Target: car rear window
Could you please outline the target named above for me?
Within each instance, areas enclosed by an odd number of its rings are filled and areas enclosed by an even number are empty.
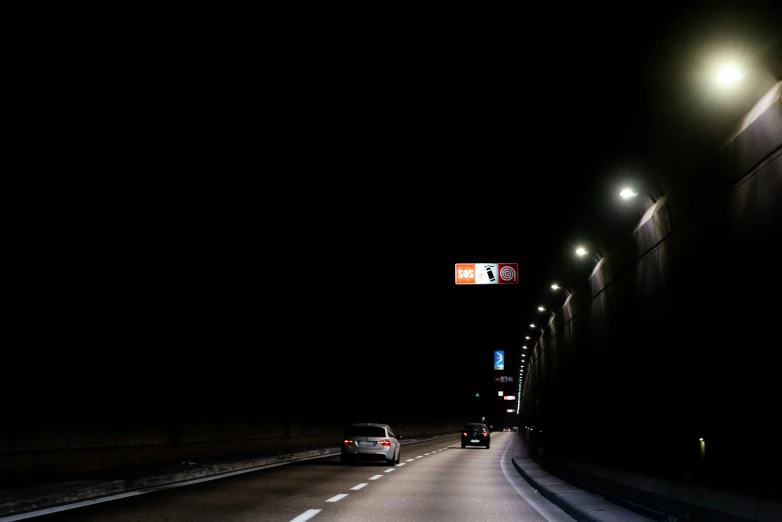
[[[467,424],[465,427],[466,430],[483,430],[483,428],[484,428],[482,424]]]
[[[385,429],[381,427],[363,426],[350,427],[345,435],[350,436],[355,436],[378,437],[386,437]]]

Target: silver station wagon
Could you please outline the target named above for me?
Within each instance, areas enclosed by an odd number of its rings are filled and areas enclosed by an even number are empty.
[[[388,424],[376,423],[355,423],[348,427],[345,433],[341,449],[341,463],[350,464],[360,461],[378,461],[393,466],[399,463],[401,452],[401,436],[397,435]]]

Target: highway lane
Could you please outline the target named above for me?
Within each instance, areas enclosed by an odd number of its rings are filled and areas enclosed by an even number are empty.
[[[36,517],[43,522],[79,521],[84,522],[193,521],[278,521],[282,522],[359,521],[363,522],[448,520],[453,522],[507,520],[561,522],[574,520],[532,489],[511,464],[513,433],[493,433],[491,450],[480,447],[461,449],[458,435],[430,441],[403,445],[400,464],[396,466],[374,463],[345,466],[334,456],[299,462],[186,486],[156,490],[142,495]]]

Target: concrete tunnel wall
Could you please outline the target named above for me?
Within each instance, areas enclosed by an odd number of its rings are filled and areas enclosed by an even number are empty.
[[[780,396],[779,371],[780,269],[779,250],[782,233],[782,81],[747,115],[738,132],[711,162],[651,208],[636,230],[598,264],[590,278],[577,288],[551,320],[534,348],[522,395],[521,417],[531,440],[541,448],[566,455],[597,459],[608,464],[685,480],[758,481],[772,482],[781,457],[774,448]],[[705,437],[705,452],[701,452],[699,437]]]

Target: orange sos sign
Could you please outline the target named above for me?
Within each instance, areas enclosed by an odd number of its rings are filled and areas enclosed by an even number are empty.
[[[455,265],[455,284],[460,285],[487,284],[518,284],[518,263],[461,263]]]
[[[456,272],[456,284],[475,284],[475,263],[469,264],[455,264]]]

